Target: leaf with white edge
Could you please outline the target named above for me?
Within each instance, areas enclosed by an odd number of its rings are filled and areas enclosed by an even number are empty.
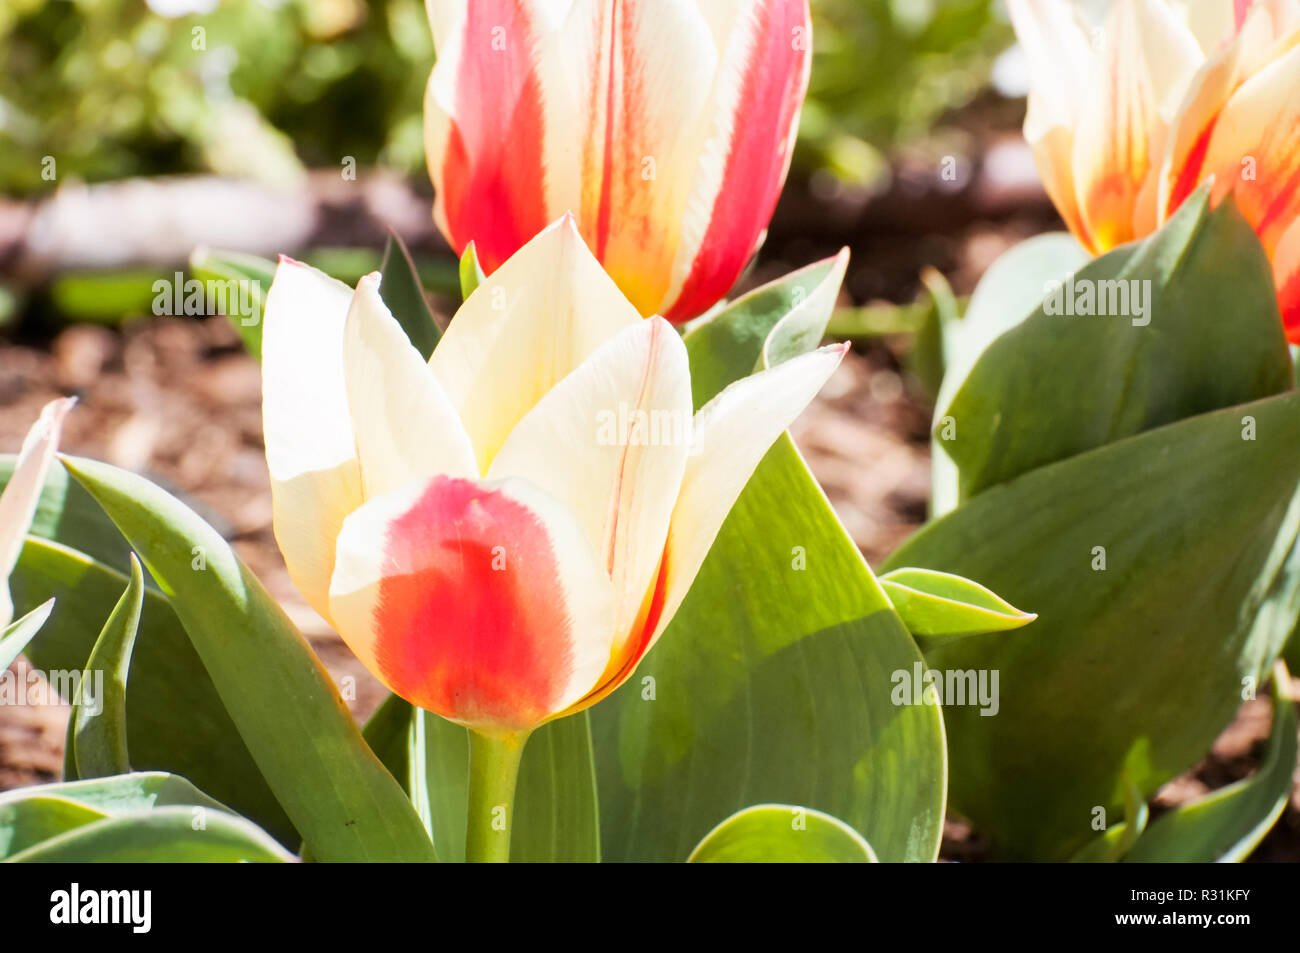
[[[1300,613],[1300,392],[1291,392],[1169,424],[1033,470],[982,493],[920,530],[889,557],[883,568],[920,566],[975,578],[1012,603],[1033,608],[1039,619],[1021,629],[988,638],[950,639],[926,651],[927,665],[947,672],[998,672],[1000,707],[997,717],[984,717],[974,705],[946,707],[952,807],[986,835],[1000,858],[1065,860],[1096,836],[1088,822],[1095,807],[1118,813],[1124,800],[1120,776],[1125,767],[1145,797],[1201,759],[1238,708],[1243,678],[1262,682]],[[1242,440],[1243,418],[1252,420],[1258,439]]]
[[[140,564],[132,555],[130,582],[100,633],[82,675],[70,718],[71,747],[78,777],[83,779],[119,775],[130,772],[126,720],[126,690],[133,647],[135,643],[143,606],[144,584]]]
[[[63,832],[111,816],[128,816],[171,805],[180,805],[230,813],[229,808],[200,791],[185,779],[174,775],[156,772],[138,772],[123,775],[77,782],[65,782],[22,788],[0,793],[0,860]]]
[[[381,266],[380,296],[411,342],[425,360],[431,355],[440,337],[441,333],[427,299],[417,270],[404,243],[396,233],[390,231]]]
[[[833,310],[848,261],[847,249],[836,256],[805,267],[749,292],[711,314],[706,320],[692,326],[685,339],[691,356],[691,376],[694,401],[697,409],[729,383],[815,348],[820,342]]]
[[[17,620],[9,624],[0,635],[0,672],[8,668],[25,649],[48,619],[53,609],[55,600],[51,598]]]
[[[708,833],[687,859],[691,863],[875,863],[877,859],[870,845],[853,828],[831,815],[807,808],[788,805],[770,804],[750,807],[733,814]]]
[[[1254,232],[1230,199],[1211,209],[1206,189],[1189,198],[1163,227],[1145,240],[1098,258],[1068,278],[1061,290],[1049,293],[1030,316],[988,346],[950,401],[936,413],[953,421],[954,439],[941,439],[942,450],[958,465],[960,499],[967,499],[1033,469],[1176,420],[1280,393],[1291,387],[1292,367],[1279,313],[1271,265]]]
[[[67,831],[22,850],[7,859],[13,863],[154,863],[240,862],[269,863],[292,862],[296,860],[268,834],[246,819],[218,812],[207,812],[199,825],[197,812],[205,809],[186,807],[166,807],[140,814],[104,818]]]
[[[302,841],[255,763],[167,598],[155,588],[146,584],[138,637],[134,648],[127,687],[127,741],[135,768],[182,775],[293,847]],[[25,652],[33,665],[47,672],[79,672],[85,668],[99,630],[127,586],[129,578],[110,566],[49,539],[28,537],[12,579],[13,589],[27,603],[55,597],[55,611]],[[67,495],[79,494],[107,521],[97,503],[73,480]],[[70,766],[65,758],[65,779],[76,778],[75,760]],[[111,521],[108,529],[126,546]]]
[[[1024,626],[1038,617],[1034,614],[1021,611],[982,585],[957,575],[925,569],[903,568],[882,575],[879,580],[885,593],[911,633],[934,640],[1010,630]]]
[[[1245,860],[1281,816],[1290,797],[1298,750],[1296,702],[1288,696],[1289,675],[1285,664],[1279,661],[1274,667],[1272,728],[1265,757],[1254,775],[1175,808],[1152,823],[1124,857],[1125,862],[1233,863]]]
[[[169,599],[258,767],[315,858],[322,860],[435,860],[433,847],[406,794],[369,749],[324,666],[284,612],[218,533],[179,501],[141,477],[93,460],[66,457],[63,462],[115,521]],[[203,557],[202,569],[194,568],[195,553]]]

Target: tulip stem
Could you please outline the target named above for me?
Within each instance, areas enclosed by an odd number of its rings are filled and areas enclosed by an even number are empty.
[[[514,795],[521,758],[528,733],[523,732],[499,736],[485,735],[470,729],[469,733],[469,775],[466,862],[508,862],[514,819]]]

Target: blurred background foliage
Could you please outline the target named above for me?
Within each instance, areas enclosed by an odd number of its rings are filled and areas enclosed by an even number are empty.
[[[421,99],[434,54],[421,0],[35,0],[3,0],[0,17],[0,189],[12,196],[40,194],[56,184],[43,175],[45,156],[56,156],[58,177],[91,181],[185,172],[211,172],[272,182],[293,181],[307,168],[339,165],[349,155],[361,166],[379,164],[415,177],[422,176]],[[815,59],[796,160],[797,174],[822,170],[845,183],[867,187],[883,175],[892,148],[924,138],[945,114],[969,102],[987,83],[990,66],[1012,37],[996,0],[813,0]]]

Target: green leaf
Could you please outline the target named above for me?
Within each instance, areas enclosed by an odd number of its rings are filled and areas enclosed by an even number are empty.
[[[983,586],[962,577],[931,570],[907,568],[895,570],[880,577],[880,583],[895,610],[913,635],[929,637],[960,637],[1019,628],[1034,620],[1037,615],[1019,610]]]
[[[143,607],[144,583],[139,562],[132,556],[130,582],[104,625],[87,662],[70,717],[71,750],[78,778],[94,778],[123,774],[130,772],[126,719],[126,690],[132,650],[135,643]]]
[[[240,337],[248,353],[256,360],[261,360],[262,318],[266,297],[274,277],[275,263],[262,258],[234,251],[214,250],[201,246],[192,251],[189,264],[195,277],[202,281],[225,281],[227,300],[232,293],[231,282],[239,289],[240,299],[251,302],[254,314],[226,314],[227,318]]]
[[[441,333],[427,299],[417,271],[408,251],[398,235],[390,231],[381,267],[380,295],[414,347],[428,360],[440,337]]]
[[[1102,257],[1072,276],[1073,287],[1084,290],[1111,287],[1124,292],[1112,305],[1145,297],[1145,315],[1071,316],[1050,312],[1062,304],[1050,293],[1033,314],[988,346],[942,415],[955,421],[955,439],[940,440],[942,448],[958,465],[960,498],[968,498],[1034,468],[1173,421],[1278,393],[1291,386],[1291,363],[1278,309],[1270,263],[1252,230],[1231,200],[1210,211],[1207,189],[1191,197],[1165,226],[1145,241]],[[1072,301],[1068,282],[1060,297]]]
[[[546,724],[532,734],[525,747],[515,799],[515,816],[510,859],[517,862],[592,862],[600,860],[599,829],[589,721],[586,712]],[[464,862],[468,782],[468,742],[466,730],[433,714],[416,709],[392,694],[370,719],[365,728],[366,739],[390,771],[415,798],[426,800],[435,845],[444,861]],[[423,779],[418,767],[424,763]]]
[[[925,654],[928,665],[944,671],[992,671],[1000,674],[1000,712],[985,718],[973,707],[947,707],[952,805],[985,833],[1003,856],[1064,859],[1093,837],[1089,822],[1097,805],[1114,812],[1122,803],[1124,766],[1144,797],[1197,761],[1236,712],[1243,677],[1261,681],[1300,613],[1300,495],[1300,393],[1290,393],[1160,427],[1038,469],[986,491],[919,532],[890,557],[885,566],[922,566],[977,579],[1016,605],[1033,607],[1040,618],[1022,629],[983,638],[948,641]],[[1257,439],[1242,439],[1245,418],[1253,422]]]
[[[1285,692],[1289,677],[1285,665],[1279,662],[1275,668],[1273,682],[1273,723],[1267,753],[1256,774],[1174,809],[1157,820],[1142,835],[1124,859],[1130,862],[1177,862],[1184,863],[1239,862],[1245,859],[1273,826],[1284,810],[1292,791],[1292,777],[1297,761],[1297,726],[1296,705]]]
[[[603,857],[612,860],[682,861],[720,817],[758,802],[803,804],[841,817],[867,838],[884,861],[932,861],[937,855],[944,814],[946,776],[943,723],[934,705],[894,705],[890,699],[892,674],[920,664],[922,657],[789,440],[784,436],[766,456],[728,517],[692,589],[671,624],[628,683],[591,710],[597,756]]]
[[[47,474],[28,535],[51,540],[80,551],[123,574],[130,571],[130,548],[112,522],[90,495],[70,477],[62,465],[51,466]],[[9,484],[16,461],[16,455],[0,455],[0,488]]]
[[[1049,282],[1062,280],[1091,259],[1087,252],[1069,233],[1048,233],[1033,237],[1016,245],[998,258],[986,271],[976,288],[960,320],[944,323],[941,328],[941,353],[944,372],[936,399],[935,426],[937,432],[949,405],[984,350],[1003,333],[1014,327],[1035,311]],[[933,516],[943,515],[957,505],[957,468],[937,440],[932,440],[932,476],[931,511]]]
[[[459,266],[459,277],[462,302],[468,298],[486,277],[478,261],[475,243],[470,241],[460,259]]]
[[[67,831],[103,819],[105,814],[81,804],[56,797],[34,795],[18,800],[0,801],[0,861]]]
[[[737,812],[719,824],[700,842],[687,860],[693,863],[875,863],[877,859],[868,842],[843,821],[822,812],[800,807],[773,804],[754,806]]]
[[[230,813],[228,808],[200,791],[183,778],[163,773],[134,773],[86,781],[58,783],[18,789],[0,794],[0,860],[64,832],[110,816],[128,816],[170,805],[189,805]]]
[[[730,382],[749,375],[762,366],[772,366],[790,357],[818,346],[833,309],[847,263],[847,251],[837,255],[801,269],[750,292],[725,306],[704,322],[693,326],[685,341],[691,356],[691,377],[695,407],[700,407]]]
[[[7,669],[21,654],[48,619],[54,607],[54,599],[49,599],[30,612],[8,625],[0,636],[0,671]]]
[[[161,862],[178,863],[215,862],[291,862],[295,859],[271,837],[246,819],[218,812],[206,814],[201,829],[195,829],[195,809],[187,807],[165,807],[139,815],[105,818],[67,831],[8,857],[9,862],[69,863],[101,862],[124,863]]]
[[[127,742],[136,768],[172,772],[189,778],[240,813],[252,819],[287,844],[296,845],[301,839],[259,770],[167,598],[155,588],[145,586],[139,632],[127,684]],[[15,593],[27,600],[57,598],[57,609],[27,652],[33,664],[46,672],[79,672],[86,667],[98,631],[128,583],[128,577],[86,555],[47,540],[28,537],[12,579]],[[78,483],[69,489],[85,494]],[[66,777],[76,777],[75,763]]]
[[[313,856],[321,860],[433,860],[433,849],[420,820],[401,789],[368,748],[322,664],[282,610],[218,534],[179,501],[142,478],[92,460],[65,457],[64,464],[95,497],[137,551],[171,603],[253,757]]]
[[[1133,782],[1129,772],[1123,773],[1124,791],[1124,821],[1108,826],[1102,835],[1091,842],[1070,858],[1070,863],[1108,863],[1120,861],[1145,829],[1149,818],[1149,809],[1140,790]]]

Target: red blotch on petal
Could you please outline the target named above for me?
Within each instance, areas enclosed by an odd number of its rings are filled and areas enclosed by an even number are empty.
[[[570,622],[556,558],[546,527],[531,509],[502,493],[465,480],[438,476],[412,508],[390,525],[384,549],[391,565],[419,567],[412,572],[383,578],[375,610],[376,656],[387,684],[406,700],[460,723],[514,730],[531,728],[551,714],[571,672]]]
[[[472,239],[480,262],[489,274],[548,223],[544,202],[543,141],[544,121],[540,83],[532,58],[531,39],[534,29],[527,5],[501,0],[476,0],[467,7],[450,137],[442,163],[442,197],[451,243],[459,254]]]

